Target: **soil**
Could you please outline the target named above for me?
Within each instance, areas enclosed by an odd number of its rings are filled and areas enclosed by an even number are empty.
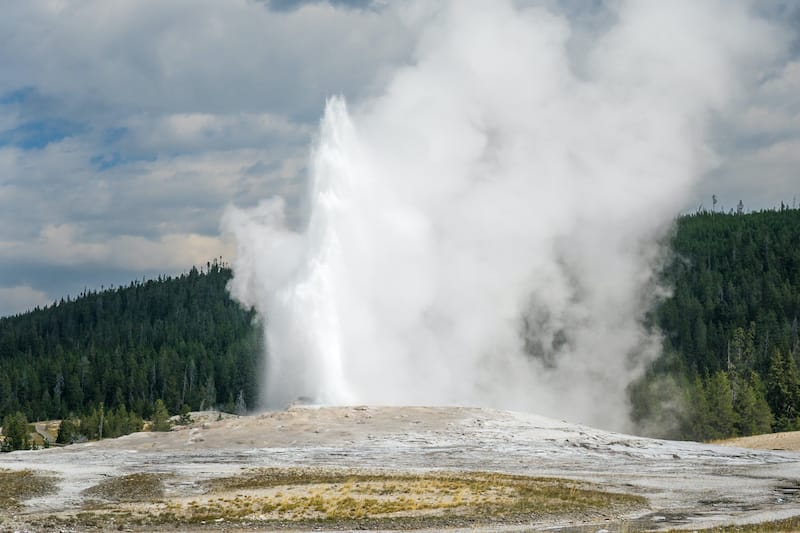
[[[757,523],[800,515],[800,454],[790,451],[744,449],[748,442],[721,445],[655,440],[614,433],[522,413],[460,407],[331,407],[301,406],[284,411],[218,420],[216,414],[193,414],[195,422],[166,433],[142,432],[119,438],[35,451],[16,452],[0,455],[0,469],[29,472],[56,480],[53,491],[24,499],[15,509],[0,509],[0,530],[41,531],[127,530],[196,531],[210,530],[477,529],[488,531],[631,531],[705,528],[733,524]],[[518,483],[525,483],[525,494],[533,494],[541,482],[573,495],[564,500],[548,496],[532,510],[514,503]],[[367,511],[346,517],[324,511],[333,500]],[[260,479],[264,472],[270,473],[266,485],[242,485],[239,479]],[[495,485],[475,485],[471,476],[494,480]],[[356,490],[343,488],[360,480],[367,484]],[[585,505],[577,495],[594,495]],[[373,511],[385,507],[386,513],[369,517]],[[452,503],[456,496],[465,502],[461,507]],[[191,513],[198,508],[210,511],[204,515]],[[251,510],[258,501],[263,511]],[[453,476],[463,485],[454,487]]]

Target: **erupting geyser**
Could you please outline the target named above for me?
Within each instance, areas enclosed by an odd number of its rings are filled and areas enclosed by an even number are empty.
[[[472,404],[527,410],[622,430],[627,420],[626,387],[658,353],[660,340],[640,325],[657,292],[652,275],[660,257],[658,243],[711,158],[705,142],[707,118],[736,94],[739,73],[767,56],[771,29],[737,2],[617,2],[604,31],[585,31],[543,7],[521,8],[507,1],[458,1],[426,9],[427,3],[407,9],[407,21],[421,33],[413,62],[395,73],[382,95],[349,111],[342,98],[330,99],[312,155],[308,224],[299,232],[287,228],[282,200],[270,198],[252,210],[230,210],[224,223],[239,243],[231,292],[265,316],[268,358],[264,389],[267,406],[280,407],[301,395],[329,404]]]

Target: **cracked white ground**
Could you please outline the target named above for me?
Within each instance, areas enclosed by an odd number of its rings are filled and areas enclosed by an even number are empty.
[[[119,438],[36,451],[16,452],[0,455],[0,468],[55,474],[59,479],[56,493],[26,501],[17,512],[0,511],[5,519],[0,526],[33,529],[30,519],[80,508],[86,498],[82,491],[111,477],[135,473],[171,473],[165,496],[187,496],[196,491],[198,481],[240,473],[245,469],[267,467],[322,467],[399,472],[438,470],[498,472],[532,476],[547,476],[588,481],[601,485],[604,490],[643,496],[649,501],[648,509],[607,518],[610,527],[634,524],[636,529],[683,528],[689,529],[736,523],[753,523],[800,515],[800,456],[797,452],[756,450],[642,438],[593,429],[528,414],[473,408],[451,407],[321,407],[307,406],[259,415],[200,422],[165,433],[138,433]],[[510,525],[494,524],[490,530],[555,528],[582,525],[575,518]],[[597,520],[584,526],[597,531]]]

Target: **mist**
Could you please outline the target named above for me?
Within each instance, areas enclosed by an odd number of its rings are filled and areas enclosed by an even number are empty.
[[[412,62],[393,73],[380,96],[348,106],[342,97],[330,98],[310,153],[306,222],[297,229],[286,206],[297,199],[267,198],[254,209],[228,209],[223,225],[238,244],[230,293],[264,318],[267,350],[263,391],[266,408],[281,408],[302,395],[323,404],[459,404],[523,410],[611,429],[629,430],[627,388],[661,352],[659,333],[645,328],[642,319],[666,290],[654,279],[665,253],[660,244],[701,176],[718,162],[709,142],[709,119],[735,103],[753,72],[777,52],[774,28],[750,14],[746,3],[703,1],[609,3],[606,26],[587,31],[550,4],[529,7],[493,0],[411,4],[399,9],[419,37]]]

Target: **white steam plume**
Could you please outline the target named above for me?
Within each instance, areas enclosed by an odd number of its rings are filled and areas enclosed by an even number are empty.
[[[660,341],[641,327],[641,318],[654,297],[653,274],[662,237],[711,157],[705,142],[708,115],[736,95],[738,72],[766,56],[770,29],[736,2],[691,1],[618,3],[614,25],[594,40],[582,58],[569,51],[570,22],[545,8],[520,8],[509,2],[457,0],[429,9],[427,3],[408,10],[409,22],[422,28],[414,63],[396,72],[383,95],[350,112],[341,98],[330,99],[312,157],[309,225],[300,233],[286,227],[282,200],[268,200],[251,210],[230,210],[224,225],[238,240],[231,292],[265,317],[269,352],[264,394],[268,407],[280,407],[301,395],[324,403],[473,404],[528,410],[611,428],[626,429],[626,387],[658,353]]]

